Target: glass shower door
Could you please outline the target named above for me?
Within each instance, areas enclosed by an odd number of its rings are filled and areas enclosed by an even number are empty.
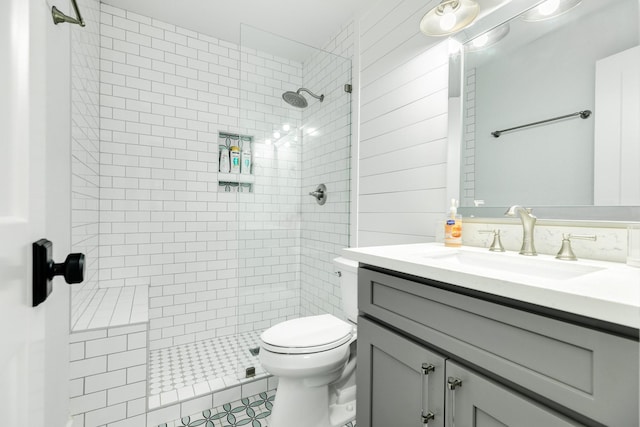
[[[351,83],[351,60],[243,25],[241,29],[240,88],[240,132],[253,137],[251,174],[254,180],[251,191],[238,193],[238,344],[237,371],[239,380],[264,378],[266,374],[258,362],[259,336],[266,329],[280,322],[305,315],[325,313],[340,314],[339,283],[333,273],[332,259],[349,243],[351,96],[345,90],[345,84]],[[309,193],[315,191],[319,184],[326,184],[327,203],[320,205]]]

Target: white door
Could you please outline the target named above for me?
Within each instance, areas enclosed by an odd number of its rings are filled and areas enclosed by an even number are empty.
[[[594,204],[604,206],[635,206],[640,204],[640,153],[640,123],[638,119],[640,115],[640,45],[602,59],[596,62],[594,158]]]
[[[31,243],[45,236],[54,242],[55,261],[63,261],[70,246],[68,169],[69,145],[69,30],[53,25],[46,0],[5,0],[0,18],[0,307],[0,418],[4,425],[65,426],[68,416],[68,286],[56,278],[52,296],[37,308],[31,308]],[[60,104],[52,109],[47,102],[53,92],[61,92]],[[49,195],[56,187],[57,197]]]

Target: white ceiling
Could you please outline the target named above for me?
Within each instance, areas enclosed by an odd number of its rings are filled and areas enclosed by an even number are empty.
[[[355,16],[359,16],[374,4],[376,0],[200,0],[102,0],[104,3],[221,39],[240,44],[240,23],[247,24],[320,49],[338,30]]]

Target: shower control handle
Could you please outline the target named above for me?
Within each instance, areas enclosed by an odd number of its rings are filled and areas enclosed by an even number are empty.
[[[315,191],[309,192],[309,196],[310,195],[317,199],[316,200],[319,205],[323,205],[326,203],[327,195],[327,189],[325,185],[323,184],[318,185],[318,186]]]

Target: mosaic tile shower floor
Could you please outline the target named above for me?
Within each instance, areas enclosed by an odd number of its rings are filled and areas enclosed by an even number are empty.
[[[244,378],[246,368],[252,366],[256,369],[255,379],[266,377],[267,373],[262,368],[259,363],[258,356],[251,354],[250,349],[258,347],[260,331],[253,331],[233,336],[221,337],[158,350],[151,350],[149,357],[149,406],[152,408],[169,404],[220,390],[240,384],[240,378]]]
[[[275,395],[275,391],[269,391],[231,403],[226,404],[191,416],[185,417],[179,420],[159,425],[158,427],[194,427],[198,426],[207,427],[234,427],[238,426],[259,427],[269,427],[266,423],[266,418],[270,415]],[[356,422],[354,421],[345,425],[345,427],[356,427]],[[300,419],[300,427],[306,427],[304,421]]]

